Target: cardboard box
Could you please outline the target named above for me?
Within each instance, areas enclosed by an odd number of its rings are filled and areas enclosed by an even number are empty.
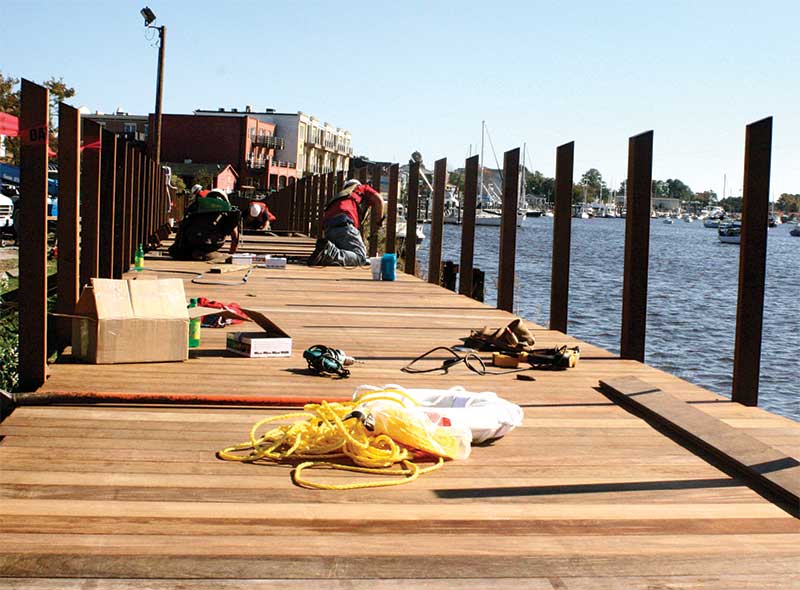
[[[292,338],[283,330],[261,313],[254,310],[245,309],[244,311],[250,319],[254,321],[263,331],[259,332],[231,332],[227,334],[226,345],[227,350],[241,356],[252,358],[290,357],[292,352]]]
[[[182,279],[146,280],[118,280],[93,278],[91,286],[84,289],[72,315],[72,349],[74,357],[93,363],[102,364],[173,361],[182,361],[188,358],[188,326],[190,317],[199,317],[210,312],[205,308],[188,309]]]
[[[269,257],[263,262],[258,264],[258,266],[264,268],[281,269],[285,269],[287,264],[287,259],[284,257]]]

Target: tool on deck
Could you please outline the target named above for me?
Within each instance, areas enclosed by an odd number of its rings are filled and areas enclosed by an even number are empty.
[[[355,364],[355,359],[346,355],[344,351],[318,344],[310,347],[304,351],[303,356],[307,361],[309,369],[315,373],[320,375],[329,374],[335,374],[343,378],[349,377],[350,371],[344,367]]]

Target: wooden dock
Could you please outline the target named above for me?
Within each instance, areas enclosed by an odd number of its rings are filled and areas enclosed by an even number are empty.
[[[291,359],[243,359],[224,352],[225,330],[203,329],[201,348],[185,363],[94,366],[63,361],[51,366],[40,395],[67,392],[183,393],[209,397],[206,405],[119,404],[26,406],[17,408],[0,427],[0,588],[75,589],[360,588],[426,589],[800,588],[800,520],[715,460],[616,404],[598,389],[599,382],[633,375],[786,455],[800,458],[800,424],[756,408],[744,407],[663,372],[581,342],[581,363],[567,372],[534,371],[535,382],[517,380],[514,375],[474,375],[461,366],[444,375],[407,375],[399,368],[434,346],[455,344],[473,328],[505,325],[513,316],[401,273],[396,282],[372,282],[368,269],[314,269],[292,264],[285,270],[255,269],[247,282],[234,286],[192,284],[190,273],[207,271],[209,264],[149,258],[141,280],[153,277],[184,277],[187,296],[202,296],[263,311],[295,338]],[[411,484],[392,488],[339,492],[302,489],[292,484],[288,466],[235,464],[216,459],[216,450],[244,439],[255,420],[286,409],[217,406],[223,397],[346,396],[359,384],[441,387],[460,385],[475,391],[493,391],[525,408],[525,424],[492,446],[476,447],[468,461],[453,462]],[[307,375],[301,351],[317,342],[338,347],[360,360],[347,380]],[[274,238],[249,241],[251,250],[308,254],[314,240]],[[577,343],[572,337],[531,324],[540,347]],[[331,482],[352,479],[353,474],[319,474]],[[236,282],[235,273],[210,276]]]

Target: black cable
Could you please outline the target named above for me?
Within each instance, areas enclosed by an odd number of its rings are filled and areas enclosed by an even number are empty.
[[[471,371],[479,375],[501,375],[521,372],[529,370],[533,367],[527,367],[519,369],[511,369],[504,371],[487,371],[485,363],[478,355],[473,352],[468,352],[464,356],[460,356],[456,351],[449,347],[444,346],[440,346],[432,349],[414,359],[401,369],[404,373],[417,374],[431,373],[437,371],[442,371],[446,375],[450,368],[461,363],[462,363]],[[443,350],[449,352],[453,357],[449,359],[445,359],[440,366],[428,369],[420,369],[414,368],[414,364],[439,350]]]

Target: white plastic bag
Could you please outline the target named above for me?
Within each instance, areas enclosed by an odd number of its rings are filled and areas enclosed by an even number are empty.
[[[363,385],[357,388],[354,394],[354,399],[370,391],[398,390],[416,401],[434,424],[469,429],[472,434],[472,443],[479,443],[504,436],[516,427],[522,424],[524,414],[522,409],[517,405],[499,397],[495,392],[469,392],[459,385],[446,390],[415,388],[407,389],[395,384],[389,384],[382,387]],[[397,398],[407,405],[409,403],[398,394]]]

